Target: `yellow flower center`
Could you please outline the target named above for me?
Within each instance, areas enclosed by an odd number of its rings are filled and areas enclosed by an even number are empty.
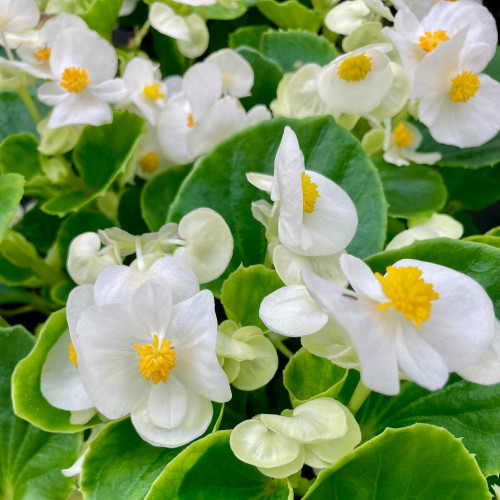
[[[477,74],[471,71],[464,71],[451,80],[452,83],[450,92],[448,94],[452,102],[466,102],[475,95],[480,86],[480,82]]]
[[[72,342],[70,342],[68,348],[68,356],[71,363],[77,368],[78,368],[77,356],[76,351]]]
[[[36,59],[41,62],[47,61],[50,57],[51,51],[51,49],[45,46],[45,47],[40,48],[33,54],[35,58]]]
[[[158,168],[160,164],[160,160],[158,156],[155,152],[149,152],[141,158],[139,163],[141,170],[147,173],[151,173],[155,172]]]
[[[415,134],[412,133],[410,128],[405,126],[403,122],[399,122],[399,123],[393,132],[394,136],[394,140],[397,145],[402,148],[408,147],[412,145]]]
[[[150,99],[153,100],[157,100],[165,97],[167,95],[159,91],[160,85],[159,83],[153,83],[155,84],[148,85],[144,87],[143,91],[146,96]]]
[[[379,273],[375,273],[375,276],[382,286],[384,292],[390,301],[379,305],[377,308],[383,310],[391,306],[402,312],[407,321],[413,321],[416,326],[420,329],[421,323],[429,320],[431,309],[431,301],[439,298],[439,294],[434,291],[432,284],[426,282],[421,278],[422,272],[418,267],[409,266],[407,267],[397,267],[389,266],[385,277]]]
[[[59,83],[61,87],[65,88],[69,92],[79,93],[92,83],[92,81],[88,79],[88,71],[82,68],[69,67],[64,70],[61,79]]]
[[[192,113],[189,113],[187,117],[187,125],[190,129],[191,128],[195,126],[195,122]]]
[[[311,178],[302,171],[301,178],[302,182],[303,202],[303,211],[309,213],[313,213],[316,201],[319,196],[318,188],[317,184],[311,182]]]
[[[427,31],[424,32],[424,35],[419,37],[419,45],[424,51],[429,52],[433,51],[439,44],[448,40],[449,40],[449,36],[447,36],[447,31],[440,29],[433,32]]]
[[[152,343],[141,345],[135,344],[134,348],[138,350],[138,354],[141,358],[139,361],[139,370],[146,380],[152,379],[155,385],[161,381],[165,383],[170,373],[170,370],[175,367],[175,353],[170,341],[164,338],[160,344],[158,336],[154,334]]]
[[[372,59],[366,56],[366,52],[361,54],[344,59],[338,68],[338,73],[339,77],[348,82],[355,82],[364,80],[372,68],[371,63]]]

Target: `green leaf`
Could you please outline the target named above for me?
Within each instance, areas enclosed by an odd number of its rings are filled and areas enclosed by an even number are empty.
[[[472,236],[465,238],[465,241],[469,241],[488,245],[495,247],[500,249],[500,237],[496,236],[486,235],[478,235],[476,236]]]
[[[498,45],[496,50],[495,55],[488,65],[484,72],[485,73],[490,76],[496,80],[500,82],[500,48]]]
[[[492,386],[482,386],[467,382],[454,376],[454,380],[441,390],[431,392],[413,383],[406,381],[402,383],[400,395],[390,397],[372,393],[356,415],[358,421],[362,429],[362,434],[365,440],[380,433],[387,427],[404,427],[417,422],[431,424],[445,428],[458,438],[463,438],[463,443],[470,452],[476,454],[476,459],[483,473],[487,475],[500,473],[500,384]]]
[[[310,63],[315,63],[322,66],[326,65],[339,55],[333,44],[324,38],[312,33],[305,31],[269,31],[261,36],[260,47],[263,54],[269,58],[275,60],[285,72],[291,72],[295,71],[305,64]]]
[[[40,162],[40,156],[37,149],[38,145],[37,139],[29,133],[23,133],[10,136],[4,140],[0,146],[0,170],[3,174],[12,173],[23,175],[27,183],[35,177],[43,174]]]
[[[17,174],[0,175],[0,241],[2,240],[9,227],[9,225],[13,218],[16,214],[23,195],[24,180],[22,176]]]
[[[57,245],[62,262],[66,262],[69,246],[72,240],[77,236],[85,232],[96,232],[100,229],[104,229],[115,226],[115,223],[99,212],[84,211],[80,211],[68,217],[62,224],[58,233],[57,240]]]
[[[230,34],[229,37],[228,44],[230,48],[235,49],[241,46],[246,46],[252,48],[256,50],[260,50],[260,42],[262,34],[266,32],[270,29],[269,26],[264,25],[260,26],[252,25],[254,26],[244,26],[239,28]]]
[[[289,0],[282,2],[278,2],[274,0],[257,0],[251,4],[257,7],[264,16],[281,28],[292,29],[301,29],[317,33],[323,22],[323,15],[308,8],[296,0]]]
[[[251,96],[243,98],[240,101],[247,110],[256,105],[261,104],[269,105],[271,101],[276,98],[276,90],[280,81],[283,76],[283,72],[278,64],[252,48],[243,46],[237,49],[238,53],[247,60],[254,70],[254,85],[251,91]]]
[[[99,418],[95,417],[85,425],[71,425],[70,420],[70,412],[53,407],[43,396],[40,389],[42,368],[48,353],[60,337],[67,329],[66,314],[64,308],[50,316],[40,332],[35,346],[31,353],[19,363],[14,372],[12,380],[12,397],[16,414],[39,428],[53,432],[75,432],[87,428],[100,422]]]
[[[229,277],[222,285],[221,301],[228,319],[232,320],[243,326],[257,326],[265,331],[267,328],[262,322],[259,317],[259,308],[262,301],[267,295],[284,286],[276,272],[262,265],[256,265],[246,268],[241,266],[234,272]]]
[[[275,119],[245,130],[220,144],[202,159],[190,173],[182,185],[169,211],[169,220],[176,222],[184,215],[197,207],[208,207],[215,210],[224,217],[232,232],[235,243],[232,261],[224,276],[225,278],[241,264],[247,266],[264,262],[267,246],[264,227],[253,218],[250,207],[252,201],[268,198],[266,194],[256,189],[245,180],[245,172],[257,172],[273,174],[275,156],[282,137],[285,125],[291,126],[296,133],[305,158],[306,169],[317,171],[337,182],[350,196],[357,208],[359,223],[356,235],[348,248],[349,253],[362,257],[381,251],[386,233],[386,202],[383,195],[382,186],[376,170],[356,139],[343,128],[335,124],[331,116],[301,120]]]
[[[129,419],[111,423],[98,434],[96,438],[89,443],[89,448],[82,467],[81,482],[81,488],[87,500],[112,500],[116,499],[143,500],[153,483],[166,466],[183,448],[172,449],[152,446],[145,442],[137,433]]]
[[[343,386],[349,371],[332,363],[327,359],[318,357],[310,353],[306,349],[302,348],[291,357],[283,372],[283,383],[289,394],[293,408],[313,399],[324,397],[336,398]]]
[[[407,258],[425,261],[445,266],[466,274],[481,284],[492,300],[495,308],[497,317],[500,317],[500,288],[498,284],[498,270],[500,266],[500,250],[486,245],[460,240],[453,240],[445,238],[434,239],[416,242],[410,246],[377,254],[366,259],[366,263],[376,272],[385,273],[386,267],[392,265],[399,260]]]
[[[115,113],[113,123],[97,127],[88,125],[83,131],[73,154],[73,159],[85,188],[58,196],[44,203],[41,209],[47,213],[62,216],[70,212],[76,211],[105,192],[120,173],[124,171],[134,149],[136,142],[143,130],[143,120],[136,116],[126,112]]]
[[[417,424],[403,429],[388,429],[381,435],[359,447],[331,468],[320,473],[316,482],[305,496],[303,500],[324,500],[365,500],[369,498],[400,500],[420,499],[459,500],[491,500],[487,485],[474,459],[461,442],[444,429],[423,424]]]
[[[153,44],[157,59],[160,64],[162,75],[166,76],[168,75],[183,74],[185,70],[184,65],[185,58],[177,49],[176,41],[172,38],[162,34],[155,30],[151,29]]]
[[[247,6],[245,0],[229,0],[233,8],[227,8],[219,3],[207,6],[204,15],[205,19],[218,20],[229,20],[236,19],[242,16],[247,10]]]
[[[91,5],[85,13],[81,15],[82,19],[86,22],[89,28],[97,32],[105,38],[110,39],[118,18],[118,13],[124,0],[94,0]]]
[[[18,361],[28,354],[35,340],[21,325],[10,328],[0,328],[0,497],[6,499],[41,499],[64,500],[73,488],[74,480],[63,476],[61,469],[70,467],[78,457],[82,443],[82,434],[67,435],[48,433],[34,427],[14,415],[11,402],[11,375]]]
[[[145,500],[225,500],[287,500],[291,498],[287,480],[272,479],[263,475],[254,467],[239,461],[232,452],[229,445],[230,431],[222,431],[212,434],[191,444],[167,465],[153,485]]]
[[[140,203],[141,199],[142,187],[131,187],[126,190],[120,199],[118,207],[118,220],[121,228],[132,234],[138,235],[148,232],[148,228],[141,215]]]
[[[192,167],[192,165],[184,165],[170,168],[163,172],[153,177],[143,188],[141,199],[141,207],[142,217],[151,231],[157,231],[167,222],[167,215],[171,204],[175,197],[180,186]]]
[[[479,210],[483,209],[495,203],[500,200],[500,163],[492,167],[479,168],[474,170],[458,168],[440,168],[439,171],[444,180],[449,194],[449,201],[459,202],[461,206],[468,209]]]
[[[0,254],[0,278],[3,283],[15,287],[25,285],[33,288],[42,286],[42,282],[36,278],[35,274],[29,269],[16,266],[10,262]]]
[[[375,159],[374,162],[378,169],[384,190],[385,196],[389,205],[388,210],[389,216],[404,218],[428,217],[442,209],[446,202],[447,192],[441,176],[434,169],[420,165],[413,165],[400,167],[389,164],[381,159]]]

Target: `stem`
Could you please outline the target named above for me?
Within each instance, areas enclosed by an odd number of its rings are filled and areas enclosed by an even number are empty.
[[[222,420],[225,408],[225,403],[222,403],[222,406],[220,411],[219,416],[216,422],[215,423],[211,433],[214,433],[218,431]]]
[[[29,93],[25,87],[19,87],[17,90],[27,109],[36,125],[41,121],[41,117],[35,104]]]
[[[129,42],[128,47],[130,50],[134,50],[139,49],[145,36],[146,36],[148,32],[150,27],[150,22],[148,18],[143,25],[142,27],[137,30],[134,38]]]
[[[354,416],[363,404],[372,391],[366,387],[360,380],[348,404],[348,408]]]
[[[290,350],[279,340],[274,340],[273,343],[276,349],[289,359],[293,356],[294,353]]]

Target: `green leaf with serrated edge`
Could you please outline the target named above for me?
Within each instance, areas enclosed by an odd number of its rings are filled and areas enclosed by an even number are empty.
[[[89,448],[82,467],[81,482],[81,487],[86,499],[103,500],[125,499],[130,500],[142,500],[149,490],[152,484],[166,466],[183,448],[172,449],[152,446],[144,441],[137,433],[129,419],[117,422],[113,422],[99,432],[98,436],[89,443]]]
[[[41,499],[64,500],[73,488],[74,479],[62,476],[61,469],[70,467],[78,457],[82,443],[82,433],[70,435],[48,433],[34,427],[27,422],[15,416],[11,402],[11,376],[15,366],[31,350],[35,339],[21,326],[0,329],[0,497],[6,499]]]
[[[416,242],[409,246],[400,249],[388,251],[371,256],[365,261],[374,272],[385,273],[387,266],[393,265],[396,261],[407,258],[425,261],[445,266],[468,275],[479,283],[486,291],[492,300],[495,308],[497,317],[500,317],[500,286],[498,286],[498,270],[500,266],[500,250],[482,244],[445,238],[434,239]]]
[[[381,159],[373,159],[378,169],[380,178],[383,186],[386,199],[389,205],[388,210],[389,216],[404,218],[429,217],[434,213],[440,211],[446,203],[447,193],[443,180],[438,172],[428,167],[420,165],[412,165],[400,167],[390,164]]]
[[[468,209],[481,210],[495,203],[500,200],[500,163],[492,167],[479,168],[474,170],[461,168],[440,168],[439,171],[446,185],[449,195],[448,197],[450,202],[457,202],[463,207]]]
[[[247,62],[251,65],[254,72],[254,84],[251,90],[251,96],[242,98],[240,101],[247,110],[256,105],[262,104],[267,105],[276,98],[276,90],[279,83],[283,76],[283,72],[279,65],[274,61],[266,57],[259,52],[246,46],[242,46],[237,49],[238,53],[247,60]]]
[[[469,241],[482,244],[489,245],[496,248],[500,249],[500,237],[496,236],[484,235],[475,235],[465,238],[464,237],[464,241]]]
[[[336,124],[330,116],[300,120],[274,119],[245,130],[218,145],[195,166],[183,183],[169,211],[169,221],[178,222],[183,215],[198,207],[208,207],[217,211],[227,222],[233,235],[235,245],[232,260],[224,276],[226,277],[242,263],[246,266],[263,262],[267,248],[264,227],[253,218],[251,211],[251,202],[261,199],[269,199],[265,193],[255,188],[245,180],[245,172],[259,172],[273,175],[274,169],[274,159],[282,137],[285,125],[289,125],[296,132],[301,149],[304,154],[306,169],[317,171],[337,182],[350,196],[356,207],[359,220],[357,232],[347,251],[354,255],[365,257],[381,250],[386,236],[386,203],[377,171],[357,140],[348,132]]]
[[[244,26],[239,28],[230,34],[228,40],[229,48],[236,49],[241,46],[246,46],[252,48],[256,50],[260,50],[260,41],[262,34],[268,31],[271,27],[264,25],[261,26],[257,25],[251,26]]]
[[[320,473],[315,483],[304,497],[304,500],[364,500],[371,498],[397,500],[423,499],[450,500],[490,500],[487,483],[474,459],[461,442],[444,429],[424,424],[416,424],[410,427],[402,429],[386,429],[383,434],[365,443],[332,467]]]
[[[467,382],[454,375],[451,382],[443,389],[431,392],[411,382],[403,381],[400,394],[392,397],[372,393],[356,415],[358,421],[362,429],[362,434],[365,440],[380,433],[387,427],[404,427],[417,422],[431,424],[445,428],[458,438],[463,438],[463,444],[474,455],[484,475],[500,474],[500,384],[492,386],[482,386]]]
[[[144,121],[138,117],[127,112],[116,112],[114,116],[113,123],[97,127],[88,125],[83,131],[73,154],[73,160],[85,187],[85,191],[80,190],[55,197],[46,202],[41,208],[47,213],[62,216],[76,211],[104,193],[120,173],[124,171],[133,153],[136,141],[143,132]]]
[[[234,455],[229,445],[230,431],[219,431],[195,442],[189,446],[170,462],[152,486],[145,500],[192,500],[196,498],[200,500],[288,500],[290,493],[289,487],[286,479],[272,479],[263,475],[254,467],[239,461]]]
[[[0,170],[3,174],[12,173],[16,173],[22,175],[27,183],[34,177],[38,175],[44,175],[40,163],[40,156],[37,149],[38,145],[37,139],[29,133],[23,133],[10,136],[4,140],[0,146]]]
[[[0,175],[0,242],[6,233],[13,218],[16,214],[23,195],[24,180],[22,176],[17,174]]]
[[[321,66],[327,65],[339,55],[333,44],[324,38],[315,34],[305,31],[268,31],[262,35],[260,42],[260,49],[264,55],[276,61],[285,72],[294,72],[306,63],[315,63]]]
[[[74,432],[85,429],[100,422],[99,417],[94,417],[86,425],[71,425],[70,420],[70,412],[53,407],[41,394],[41,372],[48,353],[60,337],[67,329],[66,314],[64,309],[54,313],[50,316],[40,332],[35,347],[28,356],[19,363],[14,372],[12,382],[12,397],[16,414],[39,428],[53,432]]]
[[[259,308],[263,299],[268,295],[284,285],[276,272],[262,265],[255,265],[247,268],[241,266],[234,272],[229,277],[224,283],[222,287],[221,300],[228,319],[230,319],[243,326],[257,326],[264,330],[268,329],[262,322],[259,317]]]
[[[90,28],[98,33],[105,38],[110,39],[118,18],[118,13],[124,0],[94,0],[86,12],[81,16]]]
[[[100,229],[104,229],[115,226],[116,224],[104,215],[98,212],[85,211],[81,211],[72,215],[65,219],[60,228],[57,237],[57,244],[59,253],[62,261],[66,262],[69,245],[76,236],[85,232],[96,232]]]
[[[282,2],[278,2],[274,0],[258,0],[250,2],[252,6],[256,6],[264,16],[281,28],[294,29],[301,29],[317,33],[322,24],[323,18],[321,14],[310,9],[296,0],[289,0]]]
[[[318,357],[310,353],[306,349],[302,348],[291,357],[283,372],[283,383],[289,394],[291,403],[294,408],[299,405],[316,398],[325,397],[336,398],[342,388],[348,374],[348,370],[335,365],[326,359]]]
[[[192,165],[185,165],[170,168],[154,177],[144,186],[141,197],[141,208],[142,216],[151,231],[157,231],[166,223],[168,211],[172,202],[175,198],[180,186],[192,167]]]

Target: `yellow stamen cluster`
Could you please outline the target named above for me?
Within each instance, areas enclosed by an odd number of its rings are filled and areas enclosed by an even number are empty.
[[[365,52],[361,54],[344,59],[339,66],[337,71],[340,78],[348,82],[356,82],[364,80],[372,68],[371,63],[372,59],[367,56]]]
[[[380,304],[377,308],[383,310],[392,306],[401,312],[405,317],[407,321],[412,321],[419,329],[422,323],[429,319],[431,311],[431,301],[435,300],[439,298],[439,294],[434,291],[432,284],[426,282],[421,278],[422,272],[418,267],[409,266],[407,267],[395,267],[389,266],[385,277],[375,272],[375,276],[382,286],[385,295],[389,298],[390,302]]]
[[[154,385],[161,381],[165,383],[170,374],[170,370],[175,367],[175,353],[170,341],[165,338],[160,343],[157,335],[153,335],[153,343],[141,345],[135,344],[134,346],[138,351],[138,356],[142,357],[139,361],[139,371],[148,381],[152,378]]]
[[[50,58],[51,50],[51,49],[45,46],[46,47],[39,48],[33,55],[38,61],[42,62],[46,61]]]
[[[395,142],[399,147],[403,148],[408,147],[412,145],[415,134],[413,134],[410,128],[405,126],[403,122],[399,122],[399,123],[393,132]]]
[[[157,100],[165,97],[167,95],[159,91],[160,85],[159,83],[153,83],[155,84],[148,85],[144,87],[143,91],[146,96],[150,99],[153,100]]]
[[[434,51],[440,43],[450,40],[446,30],[439,29],[433,32],[425,31],[423,35],[419,37],[419,45],[424,51],[429,52]]]
[[[191,128],[195,126],[195,122],[192,113],[189,113],[187,117],[187,125],[190,129]]]
[[[71,363],[77,368],[78,368],[77,356],[76,351],[72,342],[70,342],[68,348],[68,356]]]
[[[452,102],[466,102],[475,95],[480,86],[480,81],[476,73],[469,71],[464,71],[451,80],[452,83],[450,92],[448,94]]]
[[[311,182],[311,177],[302,172],[301,176],[303,197],[303,211],[309,213],[313,213],[317,198],[320,196],[318,191],[318,187],[316,183]]]
[[[87,70],[81,68],[69,67],[64,70],[59,85],[64,88],[69,92],[79,93],[83,91],[86,87],[93,82],[87,78],[89,77]]]
[[[158,156],[155,152],[149,152],[142,157],[139,163],[141,170],[147,173],[153,173],[158,169],[160,164],[160,160]]]

